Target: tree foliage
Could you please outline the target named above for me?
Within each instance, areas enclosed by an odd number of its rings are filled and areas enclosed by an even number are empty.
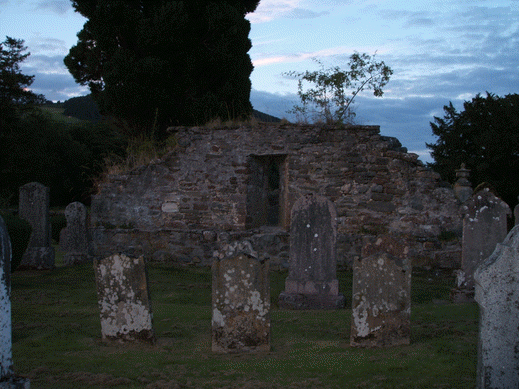
[[[182,124],[200,124],[216,117],[227,119],[250,114],[252,108],[250,102],[250,76],[253,67],[248,52],[251,46],[249,38],[250,24],[244,17],[246,13],[254,11],[260,0],[212,0],[169,1],[73,0],[73,7],[88,19],[83,28],[78,34],[78,42],[70,51],[65,60],[65,64],[78,83],[88,85],[103,115],[111,115],[124,120],[137,129]]]
[[[64,110],[63,115],[73,117],[82,120],[87,120],[93,122],[99,122],[101,118],[98,107],[95,101],[90,94],[85,96],[74,97],[64,101],[63,106]]]
[[[34,76],[24,75],[20,69],[20,65],[31,53],[23,53],[28,49],[24,45],[24,41],[12,38],[7,36],[4,42],[0,42],[0,134],[4,131],[5,127],[19,118],[21,110],[36,103],[43,103],[45,98],[41,95],[37,95],[27,88],[33,83]]]
[[[292,72],[283,73],[289,77],[298,78],[298,95],[303,105],[295,105],[289,113],[301,115],[305,118],[311,113],[313,120],[322,121],[329,123],[352,123],[355,115],[351,105],[358,94],[365,89],[373,90],[373,95],[380,98],[383,94],[383,87],[388,83],[393,71],[383,61],[375,62],[375,55],[371,56],[365,53],[354,52],[347,64],[347,71],[337,66],[326,69],[321,61],[316,58],[312,59],[321,67],[318,71]],[[314,85],[312,87],[305,89],[306,84]]]
[[[89,202],[95,181],[103,169],[105,159],[115,155],[122,155],[126,147],[125,140],[109,127],[105,125],[88,123],[80,126],[73,126],[60,122],[55,122],[41,110],[36,109],[28,112],[3,135],[0,144],[0,203],[17,204],[19,187],[29,182],[36,181],[50,187],[51,206],[63,206],[73,201]]]
[[[451,102],[444,109],[445,114],[444,118],[434,117],[434,122],[430,123],[434,135],[438,138],[435,143],[427,144],[435,161],[429,165],[441,175],[443,179],[451,183],[455,183],[455,172],[464,162],[471,171],[470,179],[473,188],[484,182],[488,182],[511,207],[517,204],[517,197],[519,193],[519,94],[511,94],[501,97],[488,93],[485,98],[479,94],[470,101],[463,102],[463,111],[458,112]]]

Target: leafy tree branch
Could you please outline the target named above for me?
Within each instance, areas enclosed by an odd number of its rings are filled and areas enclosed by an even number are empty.
[[[336,123],[345,124],[352,123],[355,116],[352,106],[353,101],[359,93],[366,89],[373,90],[373,95],[380,98],[383,94],[383,87],[388,83],[393,71],[382,61],[376,63],[375,54],[371,56],[365,53],[354,52],[350,58],[345,71],[338,66],[326,68],[318,58],[312,58],[320,67],[318,71],[292,72],[282,73],[286,76],[298,79],[298,95],[301,101],[301,105],[296,105],[288,112],[303,116],[306,121],[310,114],[313,121],[323,121],[330,124]],[[308,83],[312,87],[305,88]]]

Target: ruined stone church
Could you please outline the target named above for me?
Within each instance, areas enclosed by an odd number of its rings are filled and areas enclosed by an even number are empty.
[[[306,125],[261,123],[256,125],[215,128],[187,127],[172,128],[178,145],[161,159],[124,173],[109,175],[99,186],[99,193],[93,197],[91,214],[94,245],[97,256],[105,256],[120,252],[136,255],[144,254],[148,260],[209,265],[218,244],[237,239],[251,239],[256,250],[269,257],[274,268],[287,266],[291,208],[297,199],[308,193],[320,194],[330,199],[336,207],[338,231],[337,261],[339,267],[350,267],[354,260],[360,258],[362,246],[380,234],[393,234],[408,242],[413,264],[456,268],[460,262],[460,245],[458,240],[442,239],[461,232],[459,204],[452,189],[442,183],[438,174],[425,167],[416,154],[408,153],[396,138],[381,136],[379,126],[352,126],[340,127],[314,124]]]

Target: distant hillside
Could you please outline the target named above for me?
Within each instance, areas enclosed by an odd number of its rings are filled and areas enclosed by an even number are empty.
[[[89,121],[98,122],[101,118],[97,105],[90,95],[85,96],[75,97],[68,100],[63,103],[64,113],[65,116]],[[253,117],[262,122],[280,122],[281,119],[261,112],[253,109]]]
[[[281,122],[281,119],[278,118],[261,112],[256,110],[253,110],[253,117],[263,122]]]

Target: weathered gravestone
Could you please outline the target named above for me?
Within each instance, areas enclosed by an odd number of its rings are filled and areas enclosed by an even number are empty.
[[[291,216],[289,273],[285,283],[285,291],[279,295],[279,307],[287,309],[336,309],[344,306],[344,296],[339,293],[339,285],[336,276],[336,260],[337,220],[335,207],[331,201],[322,196],[310,194],[301,198],[293,205]]]
[[[362,258],[354,261],[353,268],[352,317],[350,345],[360,347],[385,347],[410,344],[411,282],[411,262],[408,256],[409,249],[405,242],[393,236],[382,235],[376,237],[375,241],[365,244],[362,251]]]
[[[60,247],[66,253],[63,257],[64,265],[67,266],[88,262],[91,258],[91,241],[87,221],[87,209],[81,202],[73,202],[66,207],[65,214],[67,226],[60,231]]]
[[[224,353],[259,351],[270,351],[270,293],[268,260],[260,260],[248,240],[225,245],[213,261],[212,270],[212,352]]]
[[[131,258],[123,254],[116,254],[100,260],[94,260],[94,265],[101,322],[102,339],[125,340],[141,340],[153,343],[155,339],[152,323],[152,316],[151,301],[148,288],[146,267],[143,257]]]
[[[42,270],[53,269],[55,264],[55,254],[54,249],[51,245],[51,228],[49,216],[49,204],[50,198],[49,193],[49,188],[41,184],[35,182],[31,182],[21,187],[19,197],[19,216],[29,222],[32,228],[32,232],[30,238],[27,249],[22,258],[18,269],[29,269]]]
[[[519,388],[519,227],[515,226],[508,235],[502,244],[498,244],[493,254],[482,263],[476,270],[474,275],[475,285],[475,299],[480,307],[477,383],[477,389]]]
[[[0,388],[13,388],[28,389],[30,385],[29,381],[23,378],[15,377],[13,373],[12,350],[12,335],[11,312],[11,303],[10,299],[11,291],[10,269],[11,263],[11,244],[7,229],[1,216],[0,217]]]
[[[502,200],[494,195],[488,188],[484,188],[476,192],[465,204],[462,208],[463,215],[462,260],[461,267],[457,275],[457,287],[453,290],[452,294],[454,302],[473,301],[474,291],[474,281],[473,277],[475,269],[488,257],[492,254],[497,244],[502,242],[506,236],[507,232],[507,218],[511,213],[509,206]]]

